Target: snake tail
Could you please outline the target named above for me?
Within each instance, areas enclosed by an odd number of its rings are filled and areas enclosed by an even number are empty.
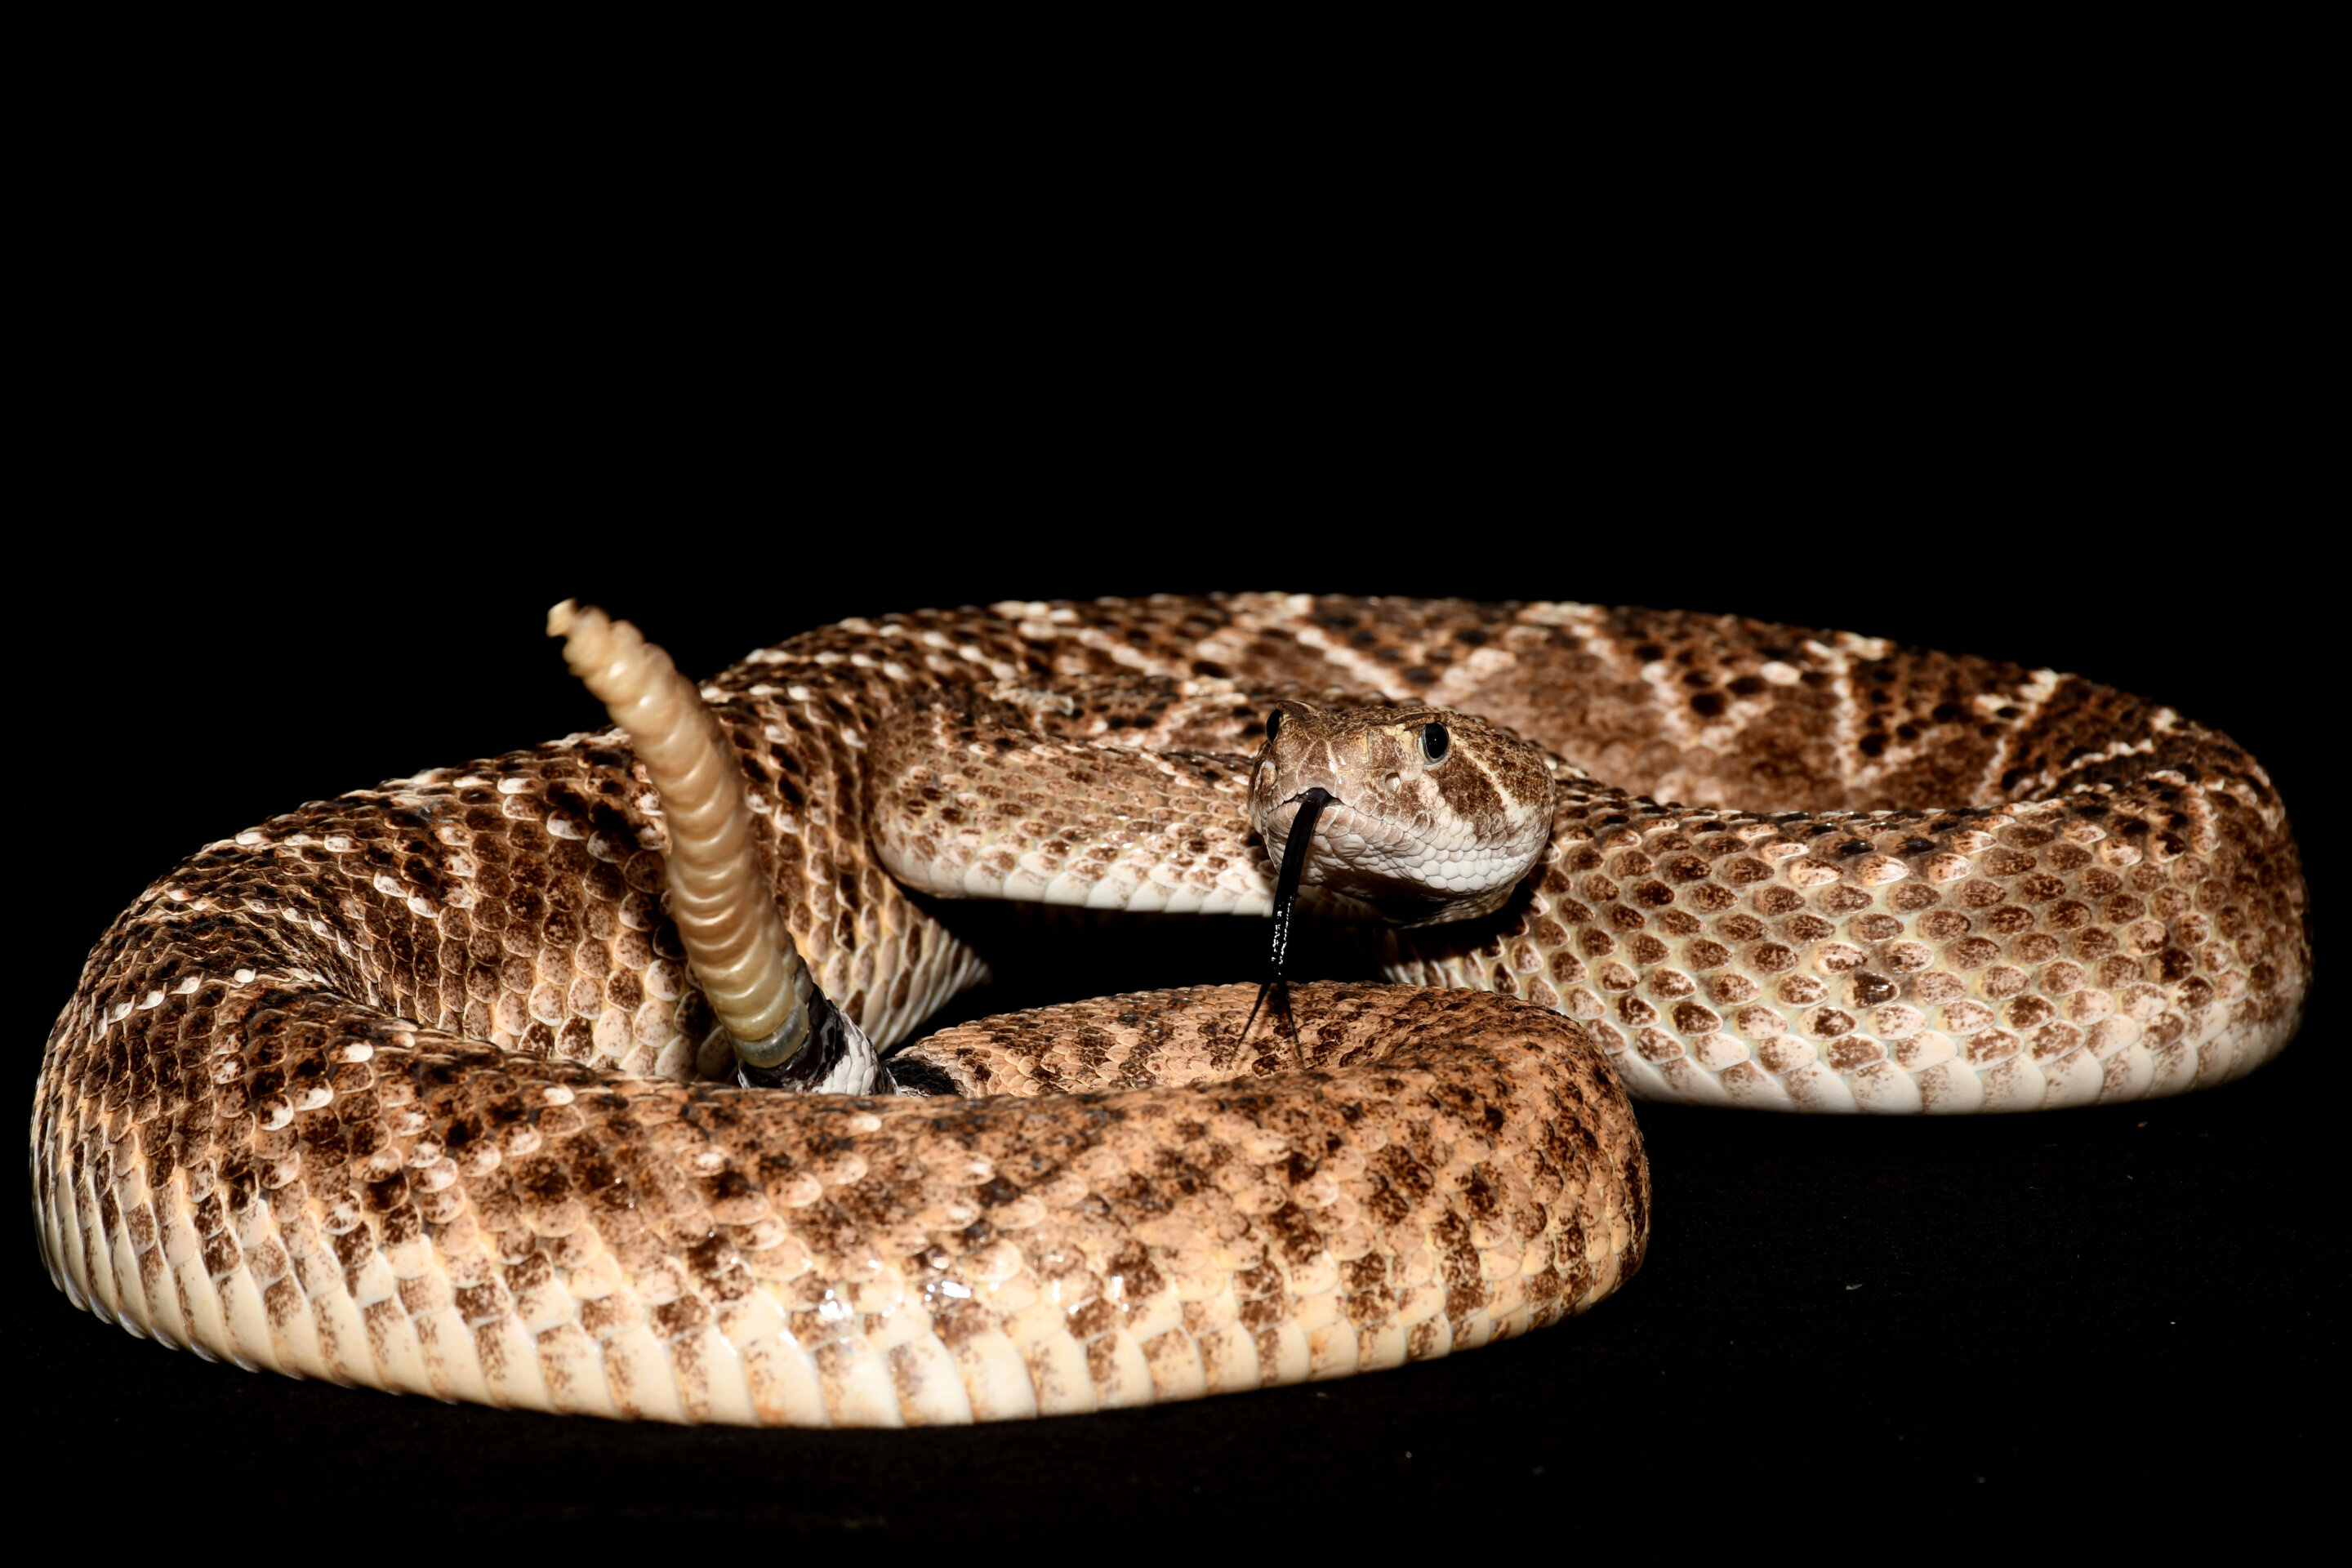
[[[626,732],[660,803],[667,831],[666,878],[669,908],[690,965],[744,1065],[751,1069],[810,1069],[837,1066],[797,1059],[816,1041],[818,1013],[828,1007],[784,926],[753,837],[751,811],[739,763],[695,686],[678,672],[668,655],[630,624],[567,600],[549,612],[548,635],[563,637],[566,663]],[[839,1058],[837,1046],[821,1054]]]

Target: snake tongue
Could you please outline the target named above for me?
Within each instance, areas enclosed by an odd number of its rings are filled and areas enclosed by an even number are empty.
[[[1275,996],[1276,1017],[1288,1017],[1287,963],[1295,904],[1317,821],[1324,808],[1336,799],[1321,787],[1311,787],[1302,794],[1286,844],[1273,902],[1274,925],[1268,978],[1263,983],[1242,1035],[1245,1039],[1270,992]]]

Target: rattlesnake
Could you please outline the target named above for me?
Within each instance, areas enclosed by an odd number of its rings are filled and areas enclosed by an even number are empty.
[[[2081,679],[1727,617],[1570,605],[1237,596],[1020,605],[853,620],[760,651],[700,689],[740,775],[679,793],[617,729],[313,804],[204,849],[154,883],[101,939],[47,1042],[31,1128],[37,1222],[51,1274],[75,1300],[137,1332],[252,1366],[491,1403],[673,1419],[891,1425],[1085,1410],[1361,1371],[1482,1344],[1589,1308],[1632,1273],[1648,1243],[1648,1176],[1624,1096],[1791,1110],[2021,1110],[2185,1091],[2251,1071],[2293,1035],[2310,973],[2302,873],[2283,809],[2260,766],[2220,734]],[[1378,933],[1395,986],[1299,985],[1289,1017],[1242,1033],[1255,989],[1204,986],[985,1019],[877,1060],[985,966],[940,918],[940,897],[1023,897],[1181,912],[1265,909],[1285,819],[1260,801],[1272,710],[1391,736],[1488,723],[1540,749],[1550,828],[1499,909]],[[678,835],[705,806],[719,863],[748,854],[772,897],[743,902],[714,870],[715,941],[779,925],[792,937],[738,966],[684,962],[697,910]],[[800,1095],[726,1081],[794,1074],[833,1086],[948,1089],[1001,1098]],[[1317,864],[1328,916],[1399,916],[1328,856]],[[1373,771],[1410,794],[1403,752]]]

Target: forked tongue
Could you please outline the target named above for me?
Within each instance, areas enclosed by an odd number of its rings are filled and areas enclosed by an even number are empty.
[[[1323,809],[1335,798],[1318,786],[1303,792],[1288,834],[1273,902],[1273,931],[1268,977],[1262,984],[1242,1037],[1245,1040],[1260,1009],[1272,993],[1276,1017],[1288,1018],[1287,969],[1295,903],[1306,862],[1311,847],[1315,826]],[[1294,1029],[1294,1054],[1297,1050]]]

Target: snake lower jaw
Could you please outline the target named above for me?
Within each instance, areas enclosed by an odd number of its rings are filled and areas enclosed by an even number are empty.
[[[1506,850],[1467,859],[1418,837],[1409,829],[1336,800],[1322,809],[1300,880],[1301,907],[1321,919],[1412,928],[1474,920],[1492,913],[1507,904],[1541,853],[1540,839],[1523,854]],[[1265,830],[1269,857],[1278,864],[1287,845],[1287,825],[1269,820]]]
[[[1320,919],[1347,921],[1403,930],[1466,922],[1492,915],[1509,903],[1519,884],[1516,879],[1493,889],[1465,893],[1433,888],[1412,890],[1399,889],[1391,878],[1365,879],[1363,885],[1349,876],[1327,877],[1310,887],[1315,898],[1302,898],[1302,907]]]

